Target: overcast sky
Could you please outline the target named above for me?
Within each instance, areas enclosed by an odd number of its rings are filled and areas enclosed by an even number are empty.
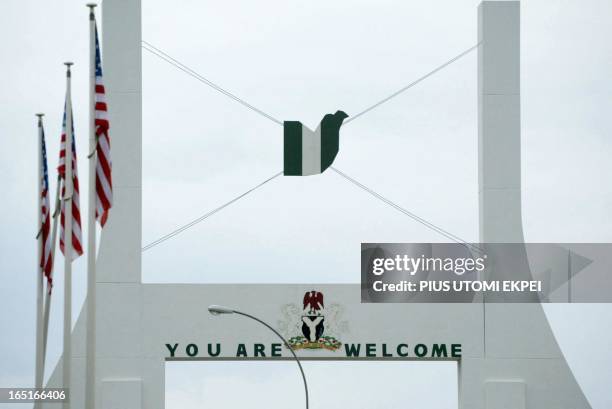
[[[314,129],[324,114],[340,109],[352,116],[476,43],[476,1],[247,1],[143,0],[143,38],[279,120],[299,120]],[[611,138],[612,52],[610,48],[612,4],[608,1],[531,0],[522,2],[522,137],[523,223],[527,242],[612,242]],[[75,61],[73,102],[80,173],[85,176],[87,101],[87,12],[82,0],[3,0],[0,4],[0,34],[3,58],[0,72],[0,174],[4,189],[0,215],[0,329],[0,387],[32,385],[34,340],[36,199],[36,112],[45,111],[49,165],[53,170],[57,161],[64,92],[64,60]],[[359,275],[359,242],[422,242],[446,240],[348,184],[332,172],[318,177],[277,179],[214,217],[143,254],[143,279],[148,282],[357,282]],[[143,68],[143,245],[234,197],[282,169],[282,127],[242,107],[144,51]],[[472,53],[412,89],[342,129],[340,151],[335,166],[418,215],[469,241],[478,240],[476,54]],[[612,333],[601,328],[612,312],[608,306],[546,306],[561,347],[594,409],[612,407],[609,389],[612,371]],[[61,350],[62,277],[58,274],[51,323],[48,368],[53,368]],[[178,387],[203,369],[169,370],[168,396],[176,396],[175,407],[199,407],[197,395],[184,397]],[[85,258],[74,262],[74,315],[84,299]],[[86,177],[81,177],[82,191],[86,191]],[[262,372],[274,380],[274,371]]]

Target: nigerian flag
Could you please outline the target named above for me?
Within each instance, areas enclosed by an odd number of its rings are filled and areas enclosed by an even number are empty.
[[[284,176],[301,176],[319,174],[326,170],[333,162],[339,150],[339,133],[343,120],[349,116],[342,111],[338,111],[334,114],[326,114],[314,132],[306,127],[300,121],[284,121]]]

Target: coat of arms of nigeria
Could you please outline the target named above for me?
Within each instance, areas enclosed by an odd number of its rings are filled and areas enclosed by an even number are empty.
[[[279,329],[288,340],[288,344],[295,350],[304,349],[314,350],[321,349],[332,351],[338,350],[342,344],[337,338],[340,334],[348,332],[348,323],[341,320],[344,308],[337,304],[332,304],[325,307],[324,296],[322,292],[312,290],[305,292],[301,306],[295,303],[284,305],[282,309],[283,318],[279,323]]]

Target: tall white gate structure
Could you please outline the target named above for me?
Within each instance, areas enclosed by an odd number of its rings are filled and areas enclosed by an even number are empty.
[[[114,196],[112,214],[102,234],[97,264],[96,361],[96,409],[164,409],[166,344],[275,342],[274,335],[247,322],[232,325],[209,316],[206,311],[208,304],[221,303],[245,309],[269,322],[277,322],[279,306],[301,298],[307,288],[301,285],[257,285],[143,284],[141,278],[142,176],[141,9],[140,0],[104,0],[103,9],[105,72],[112,127]],[[353,342],[445,342],[462,344],[462,357],[458,360],[459,406],[464,409],[581,409],[590,407],[562,354],[540,304],[380,304],[375,306],[360,303],[360,286],[356,285],[315,285],[330,299],[345,306]],[[524,242],[521,214],[520,85],[520,7],[518,1],[483,1],[478,8],[478,105],[480,242]],[[84,408],[85,364],[85,312],[81,311],[73,332],[71,408]],[[61,385],[62,358],[48,382],[48,387]],[[444,317],[444,326],[437,325],[433,317]],[[304,359],[321,357],[324,352],[314,352]],[[60,404],[44,404],[45,408],[58,408]]]

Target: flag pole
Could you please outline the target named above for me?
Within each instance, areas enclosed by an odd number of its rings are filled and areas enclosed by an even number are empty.
[[[94,10],[97,4],[88,2],[90,39],[89,56],[89,169],[88,204],[88,233],[87,266],[88,270],[87,279],[87,293],[86,346],[85,409],[95,409],[95,381],[96,321],[96,272],[95,268],[96,250],[96,220],[95,216],[96,202],[96,172],[97,156],[96,152],[97,144],[95,132],[95,92],[96,70],[95,17]]]
[[[55,202],[54,200],[55,210],[52,216],[53,222],[51,237],[51,259],[55,261],[55,252],[57,233],[57,228],[59,221],[58,216],[61,212],[60,205],[60,192],[61,180],[59,175],[57,179]],[[48,329],[51,301],[51,288],[48,283],[45,301],[44,312],[43,337],[43,365],[46,361],[46,351],[48,336]],[[51,267],[51,278],[53,274],[53,264]],[[44,369],[43,371],[43,384],[44,382]]]
[[[42,118],[45,114],[37,113],[38,121],[38,149],[38,169],[37,180],[38,184],[36,206],[38,217],[37,248],[36,272],[37,294],[36,321],[36,352],[35,375],[35,388],[41,388],[42,384],[44,368],[43,351],[43,268],[41,264],[43,249],[43,238],[42,227],[43,223],[41,206],[42,190],[42,184],[41,175],[43,175],[42,152],[43,125]],[[39,408],[39,403],[35,402],[35,408]]]
[[[64,226],[64,316],[63,339],[63,388],[70,388],[71,374],[71,356],[72,298],[72,253],[73,255],[72,230],[73,180],[73,158],[72,145],[73,135],[72,122],[71,85],[71,68],[72,62],[65,62],[67,68],[66,75],[67,86],[66,107],[66,126],[65,149],[65,172],[64,179],[65,193],[62,199],[65,201],[64,210],[65,219]],[[70,402],[66,400],[63,404],[63,409],[70,409]]]

